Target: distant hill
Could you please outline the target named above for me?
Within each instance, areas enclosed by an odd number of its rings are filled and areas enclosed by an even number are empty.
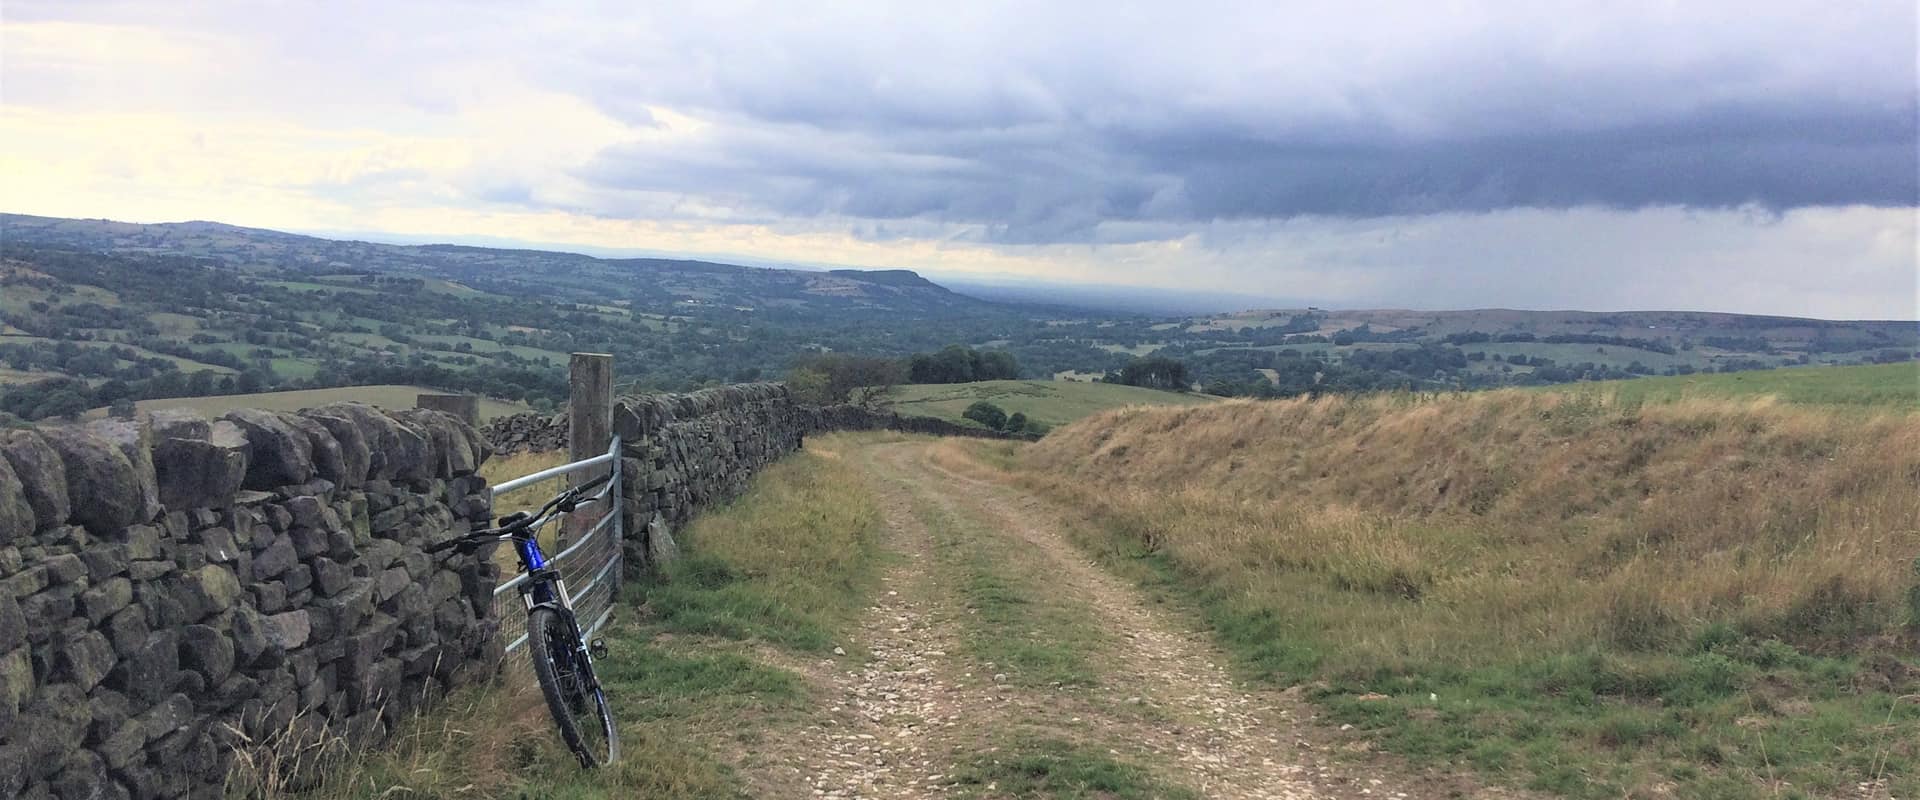
[[[370,385],[432,386],[552,407],[566,396],[565,367],[569,352],[612,352],[623,387],[673,390],[783,376],[798,360],[827,351],[899,358],[956,344],[1013,354],[1023,377],[1100,377],[1144,356],[1179,360],[1195,387],[1217,396],[1259,396],[1520,386],[1808,366],[1909,362],[1920,352],[1920,322],[1836,321],[1702,312],[1456,311],[1285,309],[1202,315],[1098,309],[1099,292],[1005,303],[968,297],[906,269],[805,271],[666,258],[601,258],[574,253],[445,244],[402,245],[336,240],[201,221],[157,225],[0,214],[0,412],[31,419],[74,413],[114,402]]]
[[[951,292],[907,270],[837,270],[821,272],[750,267],[701,261],[649,258],[606,259],[573,253],[447,245],[401,245],[335,240],[208,222],[141,224],[0,214],[0,222],[11,244],[48,246],[116,254],[163,254],[213,259],[235,267],[264,267],[312,272],[368,271],[446,279],[504,295],[527,293],[548,299],[604,303],[615,298],[644,306],[711,305],[743,309],[844,309],[850,307],[922,314],[960,314],[978,311],[986,303]]]
[[[781,376],[796,359],[822,350],[900,355],[971,341],[1041,342],[1047,322],[1031,312],[958,295],[907,270],[794,271],[662,258],[601,258],[571,253],[434,244],[409,246],[328,239],[207,222],[144,224],[0,214],[0,412],[33,419],[113,402],[363,385],[420,385],[551,405],[564,398],[568,352],[614,352],[623,386],[670,389]],[[1103,354],[1091,345],[1048,342],[1020,352],[1037,369],[1063,370]]]

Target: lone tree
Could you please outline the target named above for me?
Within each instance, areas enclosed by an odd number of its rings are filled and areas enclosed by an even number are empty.
[[[901,362],[892,359],[841,354],[822,354],[803,359],[788,375],[788,386],[797,401],[814,405],[827,405],[849,403],[869,408],[877,408],[884,405],[886,395],[903,380],[905,371]]]
[[[1000,430],[1004,429],[1008,421],[1007,413],[999,406],[983,400],[974,402],[963,412],[963,416],[993,430]]]

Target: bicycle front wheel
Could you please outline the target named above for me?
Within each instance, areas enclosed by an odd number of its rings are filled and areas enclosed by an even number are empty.
[[[573,623],[554,608],[534,608],[528,615],[528,648],[534,670],[547,704],[565,743],[585,768],[610,764],[618,758],[617,733],[605,695],[585,654]]]

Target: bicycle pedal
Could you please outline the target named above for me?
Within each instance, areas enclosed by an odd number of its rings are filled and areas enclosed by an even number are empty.
[[[596,638],[591,640],[588,646],[589,653],[592,658],[599,659],[603,659],[608,657],[609,649],[604,639],[600,638]]]

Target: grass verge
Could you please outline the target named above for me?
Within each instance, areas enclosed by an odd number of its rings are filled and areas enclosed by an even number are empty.
[[[663,581],[646,589],[646,604],[665,629],[739,639],[758,639],[808,653],[831,650],[858,618],[878,582],[883,555],[881,511],[862,474],[842,460],[848,438],[830,435],[809,441],[806,452],[773,465],[757,480],[754,490],[726,507],[698,518],[681,536],[686,555],[666,569]]]
[[[1087,510],[1099,523],[1080,533],[1107,563],[1199,609],[1246,673],[1281,684],[1305,683],[1333,722],[1353,725],[1383,747],[1439,767],[1467,763],[1502,781],[1577,797],[1805,797],[1920,794],[1920,493],[1913,492],[1920,421],[1898,414],[1863,417],[1753,403],[1691,401],[1645,406],[1509,392],[1466,397],[1338,399],[1119,412],[1067,428],[1026,449],[980,443],[981,464],[1006,463],[1023,482]]]
[[[612,797],[739,798],[747,795],[731,764],[740,753],[751,753],[784,729],[803,724],[815,711],[802,677],[751,657],[750,642],[814,653],[843,636],[878,581],[880,513],[861,476],[838,459],[844,438],[809,439],[807,450],[767,468],[743,497],[700,518],[680,536],[686,558],[666,570],[661,582],[630,587],[616,622],[605,636],[612,653],[598,664],[621,729],[623,759],[612,768],[582,773],[564,750],[530,676],[513,685],[475,687],[455,693],[437,709],[406,722],[386,749],[361,755],[328,774],[322,785],[304,792],[253,791],[242,796],[340,800],[395,797],[555,798],[559,800]],[[511,466],[513,475],[531,471],[529,463]]]

